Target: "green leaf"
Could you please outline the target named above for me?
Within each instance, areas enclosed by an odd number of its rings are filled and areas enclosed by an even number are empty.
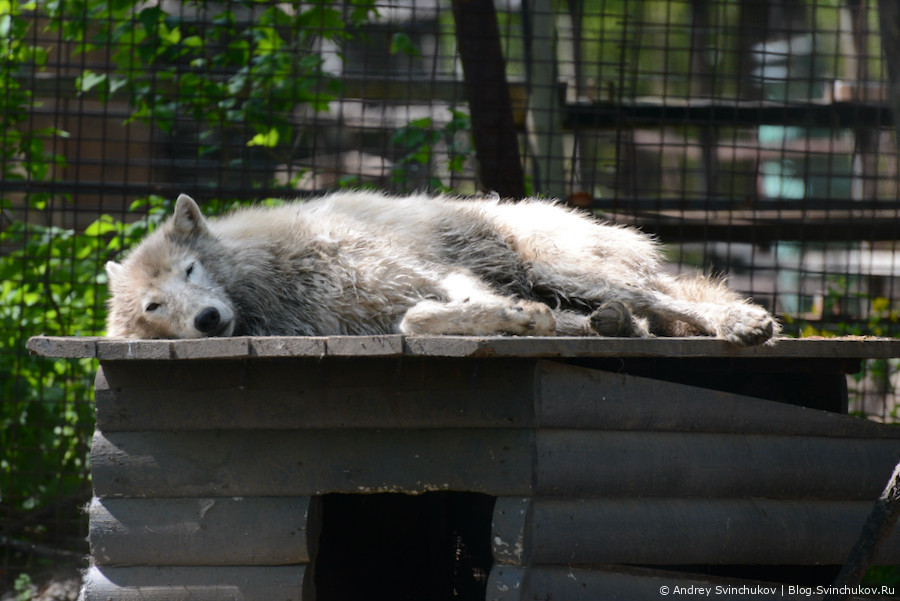
[[[182,39],[181,42],[182,45],[188,48],[202,48],[204,43],[202,38],[197,35],[191,35],[193,36],[188,36]]]
[[[145,8],[138,13],[138,19],[148,33],[156,30],[165,17],[165,13],[160,6],[156,5]]]
[[[112,218],[108,215],[104,215],[89,225],[84,231],[84,235],[94,237],[101,236],[110,232],[114,232],[117,228]]]
[[[448,164],[448,169],[450,173],[462,173],[465,165],[466,157],[462,155],[457,155],[450,157]]]
[[[404,54],[410,57],[421,57],[421,52],[415,46],[412,41],[406,33],[398,32],[393,35],[391,42],[390,49],[391,54]]]
[[[299,15],[298,21],[301,31],[318,31],[319,35],[326,39],[333,39],[342,35],[345,31],[345,26],[341,13],[337,10],[333,8],[327,8],[323,6],[315,6],[312,8],[303,12]]]
[[[271,128],[268,132],[257,134],[247,142],[247,146],[259,146],[272,148],[278,145],[279,137],[279,131],[275,128]]]
[[[160,37],[161,41],[168,45],[173,46],[178,45],[182,38],[181,30],[177,27],[175,27],[170,29],[163,21],[160,25]],[[160,52],[165,49],[162,47]]]
[[[78,91],[83,93],[89,91],[95,87],[107,81],[108,75],[104,73],[96,73],[89,70],[85,70],[80,77],[76,78],[76,87]]]
[[[9,39],[12,26],[12,15],[8,14],[3,14],[0,17],[0,38]]]

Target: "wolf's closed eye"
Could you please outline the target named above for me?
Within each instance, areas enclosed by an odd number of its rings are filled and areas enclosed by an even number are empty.
[[[194,269],[194,263],[190,263],[192,264],[189,264],[185,271],[186,277],[189,279]]]

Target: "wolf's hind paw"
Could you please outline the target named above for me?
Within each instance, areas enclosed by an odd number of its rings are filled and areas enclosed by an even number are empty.
[[[778,323],[766,310],[756,306],[746,305],[740,307],[740,311],[732,311],[723,322],[719,329],[718,336],[741,346],[750,346],[762,344],[774,338],[780,330]]]
[[[591,327],[599,336],[618,337],[631,337],[636,335],[633,319],[629,310],[624,304],[618,301],[610,301],[600,306],[589,317]]]

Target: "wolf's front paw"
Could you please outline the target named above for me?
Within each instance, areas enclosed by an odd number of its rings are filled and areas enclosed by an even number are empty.
[[[555,319],[549,307],[543,303],[531,301],[518,301],[505,309],[508,324],[507,331],[512,334],[542,336],[550,336],[555,334],[556,326]]]
[[[772,339],[780,332],[780,327],[775,318],[764,309],[754,305],[737,305],[730,308],[717,330],[717,336],[728,341],[743,346],[749,346],[762,344]]]

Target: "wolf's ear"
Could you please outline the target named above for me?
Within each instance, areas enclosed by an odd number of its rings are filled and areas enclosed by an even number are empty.
[[[108,278],[109,284],[113,285],[122,279],[124,272],[124,268],[121,264],[114,261],[108,261],[105,266],[106,273]]]
[[[175,229],[183,234],[194,235],[205,233],[207,229],[206,221],[202,214],[198,205],[191,197],[185,194],[181,194],[177,197],[173,219],[173,224]]]

